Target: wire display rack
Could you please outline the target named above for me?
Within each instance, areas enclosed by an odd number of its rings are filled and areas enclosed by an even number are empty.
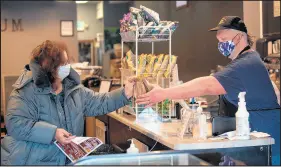
[[[151,54],[154,55],[154,42],[169,42],[169,65],[167,65],[171,67],[172,52],[171,43],[172,35],[173,31],[169,27],[165,26],[139,26],[141,27],[136,27],[136,31],[122,32],[120,34],[122,39],[121,44],[122,49],[121,52],[122,54],[124,50],[124,42],[135,42],[135,57],[136,55],[135,64],[136,69],[134,72],[130,71],[131,72],[121,69],[121,84],[123,88],[125,82],[129,77],[134,76],[139,76],[138,68],[139,44],[142,42],[151,43]],[[133,99],[131,106],[128,105],[119,110],[119,113],[127,112],[128,113],[136,116],[136,122],[138,122],[142,119],[139,115],[147,115],[151,114],[152,117],[158,114],[158,119],[159,117],[161,122],[171,122],[171,112],[174,107],[173,101],[170,101],[168,111],[163,109],[163,103],[165,102],[158,103],[152,107],[148,109],[144,109],[144,106],[141,106],[135,103]],[[152,77],[145,78],[151,83],[156,84],[162,87],[166,88],[171,86],[171,82],[172,80],[171,76],[172,72],[172,67],[168,77],[166,78],[161,77],[156,79]],[[123,60],[123,53],[122,58]]]

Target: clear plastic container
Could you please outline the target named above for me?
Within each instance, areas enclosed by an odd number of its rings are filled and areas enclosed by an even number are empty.
[[[192,134],[194,139],[199,140],[206,140],[207,138],[207,132],[208,134],[207,127],[207,122],[206,115],[202,113],[196,113],[195,115],[193,128],[192,129]]]

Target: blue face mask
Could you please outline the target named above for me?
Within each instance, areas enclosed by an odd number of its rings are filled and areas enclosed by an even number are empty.
[[[220,42],[218,44],[218,49],[223,55],[227,57],[230,56],[233,51],[235,47],[235,45],[233,41],[233,40],[238,34],[230,41]]]

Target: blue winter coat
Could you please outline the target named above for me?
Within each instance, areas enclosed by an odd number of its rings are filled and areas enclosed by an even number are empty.
[[[24,71],[14,85],[14,89],[11,94],[8,101],[6,117],[6,126],[8,135],[1,141],[1,165],[65,165],[66,161],[66,156],[53,144],[55,132],[57,128],[62,128],[74,135],[78,136],[82,136],[84,131],[84,120],[85,116],[94,116],[103,115],[116,110],[128,104],[128,100],[124,93],[124,89],[119,89],[109,93],[101,94],[96,93],[80,84],[80,79],[78,74],[72,68],[69,76],[63,80],[64,92],[64,111],[61,105],[58,97],[51,90],[50,83],[46,74],[37,63],[31,63],[26,66]]]

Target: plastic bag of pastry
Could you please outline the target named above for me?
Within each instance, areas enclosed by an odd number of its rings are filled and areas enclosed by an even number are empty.
[[[162,27],[166,26],[170,23],[172,22],[170,21],[160,21],[160,22],[157,28],[155,28],[155,30],[157,33],[161,33],[159,32],[164,28]]]
[[[167,69],[164,73],[164,77],[167,78],[169,77],[171,70],[173,70],[176,64],[177,60],[177,56],[172,55],[171,61],[170,65],[169,63]]]
[[[130,27],[133,26],[137,26],[137,19],[132,19],[130,26]]]
[[[145,20],[144,19],[140,14],[139,12],[137,15],[137,23],[139,27],[141,26],[145,26],[146,24]]]
[[[144,77],[142,80],[142,81],[146,90],[146,92],[148,92],[152,90],[153,89],[153,85],[148,82]]]
[[[140,74],[140,77],[147,78],[147,77],[151,77],[152,75],[148,73],[144,72],[146,73]]]
[[[134,97],[136,98],[140,95],[147,93],[146,92],[143,82],[139,81],[137,81],[134,86]]]
[[[161,66],[161,63],[156,62],[154,66],[153,72],[152,75],[154,77],[156,77],[159,70]]]
[[[165,55],[164,59],[159,69],[157,74],[157,78],[160,77],[162,77],[169,63],[169,55]]]
[[[149,64],[151,59],[153,55],[152,54],[148,54],[146,57],[146,65],[148,65]]]
[[[175,22],[169,22],[165,27],[165,28],[160,31],[160,34],[167,33],[169,30],[170,29],[175,25]]]
[[[162,38],[168,38],[169,36],[169,30],[170,28],[172,34],[178,26],[178,22],[170,22],[166,27],[161,30],[159,34],[163,34],[158,36]]]
[[[126,60],[128,65],[128,69],[132,70],[133,71],[137,70],[135,69],[136,65],[135,67],[135,61],[136,57],[132,52],[130,49],[126,54],[126,58],[128,58]]]
[[[164,54],[161,54],[158,56],[153,68],[153,77],[156,77],[159,69],[160,69],[161,65],[163,60]]]
[[[151,56],[151,57],[149,61],[147,66],[146,67],[146,73],[149,75],[147,76],[151,76],[148,74],[152,74],[154,65],[155,64],[156,56],[155,55]]]
[[[146,7],[141,5],[140,8],[144,13],[147,17],[149,21],[152,21],[156,23],[156,25],[158,25],[160,20],[159,15],[158,13]]]
[[[127,61],[128,69],[132,70],[130,71],[135,71],[136,70],[132,62],[133,61]]]
[[[134,14],[138,14],[141,10],[137,8],[133,7],[131,7],[130,6],[129,11]]]
[[[136,26],[128,26],[130,27],[125,27],[126,32],[129,31],[136,31]],[[124,31],[123,30],[123,32],[124,32]]]
[[[141,28],[141,32],[142,32],[140,36],[142,38],[149,38],[151,35],[153,31],[153,28],[149,27],[151,26],[155,26],[155,23],[154,22],[150,22],[146,24],[146,26]]]
[[[134,89],[134,97],[136,98],[140,95],[144,94],[152,90],[153,88],[154,87],[150,84],[149,84],[147,80],[142,77],[138,77],[135,84]]]
[[[133,96],[136,98],[140,95],[145,94],[147,92],[146,89],[145,85],[144,85],[142,77],[138,76],[140,77],[135,78],[135,83],[133,92]]]
[[[128,69],[129,68],[128,65],[126,58],[127,57],[123,57],[123,59],[121,61],[121,67],[124,69]]]
[[[143,54],[138,57],[139,59],[138,63],[139,61],[138,66],[138,75],[143,73],[145,71],[146,63],[146,56],[148,55],[145,54]]]
[[[132,61],[132,62],[134,65],[135,68],[136,61],[136,57],[130,49],[126,54],[127,58],[127,60]]]
[[[176,30],[175,29],[179,26],[179,22],[177,21],[175,21],[174,24],[172,24],[170,28],[172,32]]]

